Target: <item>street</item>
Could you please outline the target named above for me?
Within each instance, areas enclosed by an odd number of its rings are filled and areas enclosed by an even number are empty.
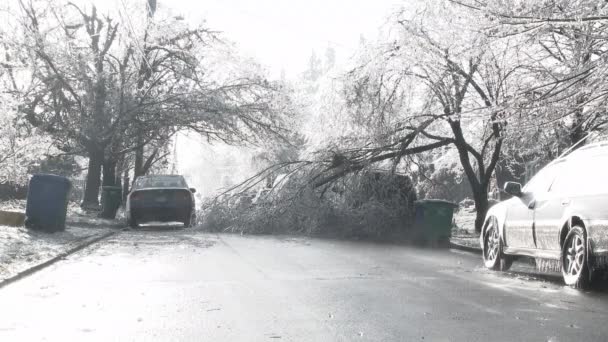
[[[530,264],[517,261],[511,272],[500,274],[483,269],[478,255],[456,250],[423,249],[406,246],[296,237],[247,236],[206,234],[192,230],[124,231],[83,250],[31,276],[0,289],[0,341],[333,341],[608,341],[608,295],[603,291],[581,292],[564,287],[558,276],[538,276]]]

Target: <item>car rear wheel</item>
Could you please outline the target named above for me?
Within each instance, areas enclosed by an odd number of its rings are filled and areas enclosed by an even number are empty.
[[[562,274],[566,285],[574,288],[583,289],[588,287],[590,283],[589,270],[587,259],[586,236],[585,230],[579,226],[574,226],[569,232],[566,237],[563,244],[561,261],[562,267]]]
[[[511,266],[513,260],[512,257],[503,254],[503,247],[499,232],[497,219],[495,217],[491,217],[486,228],[483,240],[483,259],[485,267],[492,270],[507,271]]]
[[[195,213],[192,213],[183,223],[185,228],[190,228],[196,222],[196,218]]]

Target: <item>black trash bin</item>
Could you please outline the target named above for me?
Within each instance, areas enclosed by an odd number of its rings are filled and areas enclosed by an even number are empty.
[[[65,223],[71,183],[69,179],[61,176],[46,174],[34,174],[29,183],[27,199],[25,225],[27,228],[52,232],[65,230]]]
[[[102,186],[102,210],[100,214],[100,217],[108,219],[114,219],[116,215],[117,211],[121,204],[122,198],[122,188],[118,186]]]

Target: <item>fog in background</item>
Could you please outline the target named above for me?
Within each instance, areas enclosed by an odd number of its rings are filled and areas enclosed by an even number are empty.
[[[322,58],[327,48],[335,50],[335,64],[346,63],[353,55],[363,38],[374,38],[390,12],[401,2],[394,0],[323,1],[319,0],[299,1],[266,0],[253,2],[245,0],[216,0],[197,2],[186,0],[165,1],[159,0],[159,6],[168,6],[187,20],[194,22],[205,21],[211,29],[222,32],[224,38],[234,43],[241,53],[259,62],[273,79],[283,78],[288,82],[297,82],[307,67],[312,54]],[[192,186],[197,188],[199,198],[217,195],[220,191],[249,177],[255,171],[251,164],[255,151],[249,148],[228,145],[216,142],[211,145],[205,139],[184,133],[177,138],[177,171],[184,174]]]
[[[196,134],[184,132],[177,135],[176,142],[176,158],[170,161],[176,165],[177,172],[184,175],[190,186],[197,189],[196,195],[198,199],[214,196],[249,177],[254,173],[251,161],[255,151],[249,148],[232,146],[221,143],[210,144],[203,138]]]

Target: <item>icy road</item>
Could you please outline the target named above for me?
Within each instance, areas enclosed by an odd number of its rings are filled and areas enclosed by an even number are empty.
[[[92,246],[31,276],[0,289],[0,341],[368,341],[608,341],[608,294],[602,291],[582,292],[563,287],[558,277],[538,276],[528,264],[517,262],[512,272],[502,274],[484,270],[477,255],[451,250],[433,250],[393,245],[286,237],[255,237],[205,234],[187,230],[172,231],[127,231]]]

